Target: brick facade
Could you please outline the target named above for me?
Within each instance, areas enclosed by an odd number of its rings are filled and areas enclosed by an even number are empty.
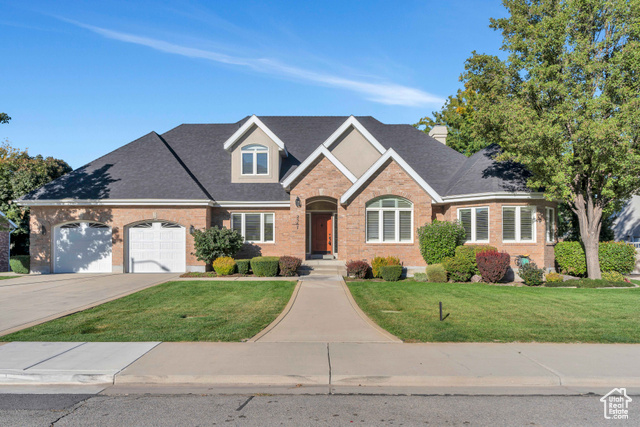
[[[161,206],[155,207],[119,206],[117,207],[31,207],[30,222],[30,243],[31,271],[37,273],[50,273],[52,269],[52,238],[55,226],[68,222],[80,220],[100,222],[112,227],[112,262],[113,272],[121,272],[126,271],[126,227],[134,223],[147,220],[163,220],[178,223],[186,228],[186,262],[187,270],[204,270],[205,264],[195,258],[192,254],[194,250],[193,239],[189,232],[190,227],[205,228],[210,224],[211,214],[208,207],[195,207],[181,206],[171,207]],[[43,225],[45,232],[40,232]]]
[[[9,263],[10,251],[10,231],[0,231],[0,272],[6,272],[10,271]]]

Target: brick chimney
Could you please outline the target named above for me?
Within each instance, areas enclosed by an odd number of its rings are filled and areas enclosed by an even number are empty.
[[[438,141],[446,145],[446,140],[448,133],[447,127],[442,125],[436,125],[430,130],[429,135]]]

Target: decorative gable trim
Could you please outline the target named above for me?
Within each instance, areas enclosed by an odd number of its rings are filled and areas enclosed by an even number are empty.
[[[355,193],[359,189],[390,159],[392,159],[412,178],[428,193],[435,203],[442,203],[443,201],[440,195],[422,178],[416,173],[414,169],[409,166],[404,159],[392,149],[388,149],[386,153],[375,162],[350,188],[342,195],[340,200],[341,204],[345,204]]]
[[[358,179],[323,145],[321,145],[310,155],[286,178],[282,182],[283,187],[288,190],[292,183],[307,169],[321,156],[325,156],[333,164],[354,184]]]
[[[279,148],[279,150],[283,156],[289,156],[284,143],[255,115],[252,115],[230,138],[225,141],[223,148],[228,152],[238,141],[254,125],[261,129],[268,137],[274,141]]]
[[[339,137],[350,127],[352,126],[360,132],[376,149],[381,154],[385,154],[385,149],[365,127],[352,115],[323,143],[323,147],[330,148],[332,144],[336,142]]]

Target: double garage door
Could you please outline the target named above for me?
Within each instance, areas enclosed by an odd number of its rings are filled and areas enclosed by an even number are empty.
[[[186,248],[186,237],[185,228],[175,223],[156,221],[150,221],[129,227],[125,241],[127,258],[127,271],[137,273],[164,272],[184,272],[186,268],[185,262]],[[76,222],[56,227],[54,234],[54,258],[53,267],[55,273],[112,273],[112,232],[111,228],[103,224],[92,222]]]

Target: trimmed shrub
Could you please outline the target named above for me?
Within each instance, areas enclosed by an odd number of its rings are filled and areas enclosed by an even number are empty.
[[[381,275],[383,280],[388,281],[397,281],[401,278],[403,269],[402,265],[385,265],[380,268]]]
[[[563,276],[561,274],[553,272],[551,272],[547,274],[546,273],[545,280],[547,283],[556,283],[563,282],[564,280]]]
[[[413,275],[415,281],[420,282],[428,282],[428,278],[427,273],[415,273],[414,276]],[[446,271],[445,273],[445,282],[446,280]]]
[[[218,257],[212,264],[215,271],[218,276],[224,276],[229,275],[234,273],[236,268],[236,263],[234,259],[230,257]]]
[[[429,282],[440,283],[447,283],[447,273],[445,269],[442,264],[433,264],[426,267],[426,275]]]
[[[610,282],[621,282],[625,281],[624,275],[616,271],[603,271],[601,274],[602,280],[604,280]]]
[[[465,258],[455,257],[446,258],[442,261],[442,265],[446,271],[450,280],[454,282],[468,282],[473,275],[475,271],[475,265]]]
[[[370,272],[371,268],[367,262],[363,260],[352,260],[347,262],[346,266],[348,275],[360,279],[364,279],[368,277]]]
[[[601,242],[599,246],[599,253],[600,267],[602,272],[615,272],[623,274],[627,274],[634,270],[636,259],[636,252],[635,248],[632,244],[624,242]]]
[[[497,252],[497,248],[489,245],[464,245],[458,246],[455,250],[455,257],[463,258],[465,259],[474,266],[474,274],[480,274],[477,266],[477,262],[476,258],[477,254],[488,251],[493,251]]]
[[[464,242],[465,236],[465,232],[463,226],[457,222],[439,221],[435,219],[432,223],[424,225],[418,229],[419,240],[421,255],[427,264],[434,264],[441,263],[444,258],[455,256],[455,249]]]
[[[634,269],[636,260],[636,251],[633,245],[625,242],[600,242],[599,247],[599,258],[601,271],[615,271],[626,275]],[[558,242],[555,247],[555,254],[556,264],[559,270],[567,274],[578,276],[585,276],[587,271],[585,253],[581,242]]]
[[[278,273],[279,264],[280,258],[273,256],[266,256],[264,257],[255,257],[251,259],[251,268],[255,276],[264,277],[276,277]]]
[[[563,282],[549,282],[544,285],[547,287],[566,287],[589,288],[598,288],[621,287],[621,288],[628,287],[633,287],[634,285],[625,281],[613,282],[602,279],[595,280],[586,278],[582,278],[575,280],[570,280]]]
[[[477,266],[479,272],[482,277],[483,281],[491,283],[497,283],[504,277],[508,270],[510,265],[510,255],[505,252],[500,252],[492,250],[478,252],[476,256]]]
[[[374,277],[378,278],[382,278],[380,267],[385,266],[400,265],[400,260],[396,257],[391,256],[385,257],[380,257],[376,256],[372,261],[372,273]]]
[[[192,255],[196,256],[198,260],[211,264],[217,257],[234,257],[243,246],[244,240],[241,234],[234,230],[215,226],[205,230],[194,230],[193,234],[195,251]]]
[[[287,277],[291,277],[297,275],[297,271],[299,267],[300,267],[302,263],[302,259],[296,257],[288,256],[282,256],[279,260],[280,275]]]
[[[250,268],[250,261],[252,260],[246,259],[238,259],[237,261],[236,259],[237,272],[244,275],[249,274]]]
[[[29,274],[30,270],[30,255],[16,255],[10,257],[10,267],[12,271],[18,274]]]
[[[534,262],[530,262],[519,268],[518,273],[519,275],[527,286],[540,286],[543,282],[544,273],[543,270],[538,268]]]

